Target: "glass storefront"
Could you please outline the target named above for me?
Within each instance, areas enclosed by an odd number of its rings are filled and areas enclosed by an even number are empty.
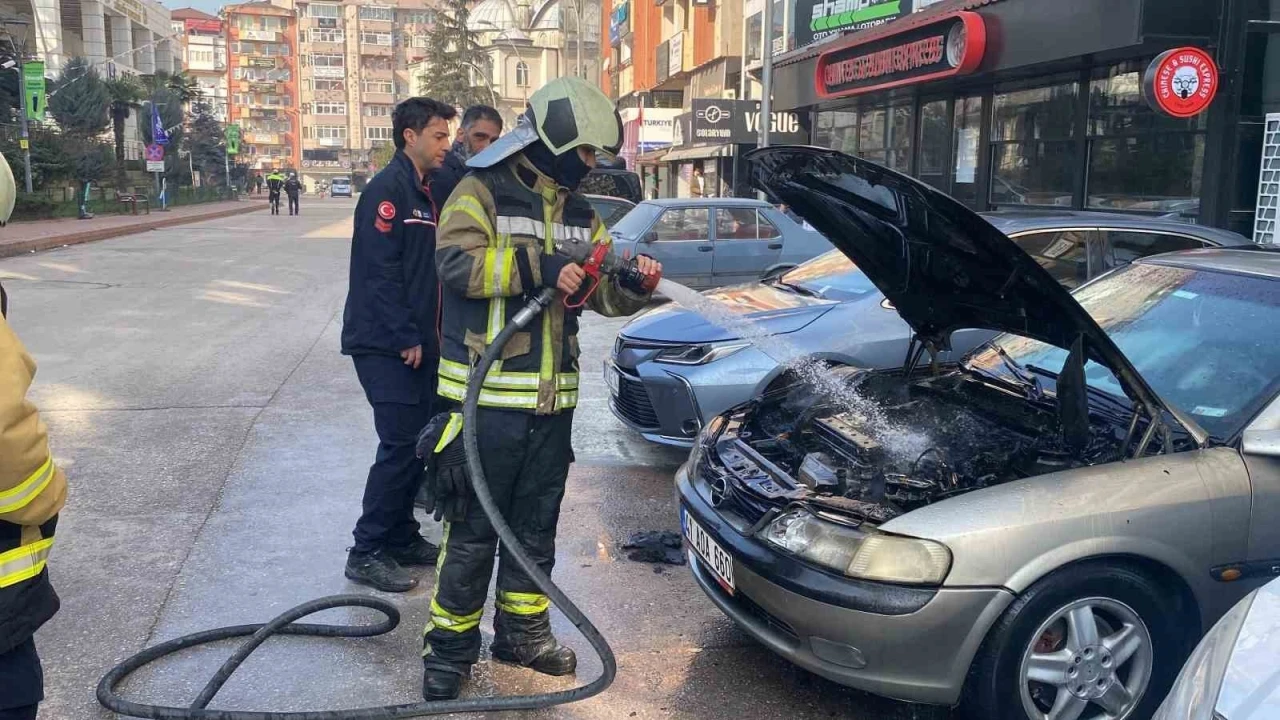
[[[958,98],[955,102],[952,143],[951,186],[950,192],[957,200],[976,207],[979,198],[978,181],[978,170],[983,108],[983,98],[976,97]]]
[[[993,98],[991,158],[992,175],[989,197],[991,205],[1043,205],[1068,207],[1072,206],[1075,150],[1075,106],[1078,83],[1069,82],[1055,85],[994,94]]]

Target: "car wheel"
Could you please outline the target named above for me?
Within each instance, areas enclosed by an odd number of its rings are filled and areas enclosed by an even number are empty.
[[[971,668],[964,699],[966,715],[985,720],[1141,720],[1149,717],[1167,692],[1185,656],[1188,644],[1177,601],[1167,589],[1129,566],[1106,562],[1077,565],[1051,575],[1032,586],[1007,609],[988,635]]]

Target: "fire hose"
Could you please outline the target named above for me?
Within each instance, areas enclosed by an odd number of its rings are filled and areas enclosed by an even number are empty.
[[[610,686],[618,670],[612,648],[589,619],[532,560],[501,514],[489,491],[480,457],[476,431],[479,396],[484,378],[510,338],[529,324],[555,300],[557,290],[546,287],[530,300],[497,335],[471,373],[463,403],[463,442],[474,493],[502,543],[516,563],[589,642],[604,666],[599,677],[587,684],[567,690],[540,694],[461,699],[338,710],[283,712],[208,709],[208,705],[241,664],[267,639],[277,634],[325,637],[372,637],[390,632],[399,624],[400,612],[391,602],[373,596],[350,594],[325,597],[300,604],[266,623],[224,627],[190,634],[147,648],[118,664],[100,679],[96,693],[99,703],[109,710],[125,716],[161,720],[379,720],[477,712],[532,710],[579,701],[598,694]],[[217,671],[189,707],[162,706],[131,701],[117,693],[117,687],[133,673],[147,665],[179,651],[203,644],[247,636],[245,640]],[[295,622],[320,611],[341,607],[363,607],[381,612],[386,618],[373,624],[333,625]],[[627,279],[625,284],[652,289],[658,278],[636,278],[634,261],[617,263],[610,253],[607,259],[601,253],[587,273],[598,281],[601,269]]]

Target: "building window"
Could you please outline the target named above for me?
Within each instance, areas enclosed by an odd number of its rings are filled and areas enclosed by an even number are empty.
[[[341,68],[345,66],[345,56],[341,54],[317,54],[310,55],[310,64],[314,67],[334,67]]]
[[[362,83],[364,92],[371,93],[392,94],[394,89],[391,81],[367,80]]]
[[[365,126],[365,138],[368,140],[391,140],[393,136],[393,127],[381,127]]]
[[[912,144],[912,106],[869,108],[860,112],[848,111],[830,111],[818,113],[814,137],[815,143],[849,154],[854,154],[901,171],[906,171],[909,167]]]
[[[997,205],[1045,205],[1070,207],[1073,202],[1074,164],[1077,158],[1073,138],[1078,130],[1075,126],[1075,107],[1078,83],[1069,83],[996,94],[993,99],[990,203]]]
[[[763,39],[763,13],[761,12],[753,15],[747,19],[745,61],[747,65],[762,60],[762,54],[761,50]]]
[[[309,32],[309,38],[311,42],[317,42],[340,43],[345,40],[343,31],[335,29],[312,28]]]
[[[1152,110],[1141,97],[1142,71],[1146,63],[1132,63],[1097,71],[1090,85],[1088,137],[1089,141],[1089,162],[1085,203],[1088,208],[1175,213],[1182,219],[1198,219],[1205,148],[1206,113],[1190,119],[1173,118]]]
[[[344,87],[343,81],[339,80],[325,79],[318,78],[311,81],[313,89],[317,91],[342,91]]]
[[[529,66],[522,60],[517,62],[515,70],[515,82],[518,87],[529,87],[530,83],[529,74]]]
[[[858,128],[857,113],[853,111],[825,111],[817,113],[813,138],[815,145],[826,147],[848,154],[855,154],[857,149],[857,132]]]
[[[983,113],[983,99],[979,97],[956,98],[955,104],[952,143],[952,165],[950,194],[958,200],[972,207],[978,205],[979,195],[977,180],[977,174],[980,149],[980,129]]]
[[[423,11],[402,11],[400,16],[402,23],[409,24],[434,24],[436,20],[435,11],[430,9]]]
[[[329,18],[336,19],[341,17],[341,9],[339,4],[319,3],[311,2],[308,7],[308,17],[315,18]]]
[[[345,139],[347,136],[347,128],[344,126],[315,126],[314,131],[316,139]]]
[[[361,32],[360,42],[364,44],[391,47],[393,43],[391,33],[379,32]]]
[[[394,106],[383,104],[367,104],[363,106],[363,115],[369,117],[390,117],[393,112]]]
[[[426,35],[414,35],[412,39],[412,47],[420,49],[424,49],[428,47],[429,37]]]
[[[947,180],[947,145],[949,129],[947,108],[949,104],[944,100],[922,103],[920,114],[920,132],[917,176],[922,181],[944,192],[948,191]]]
[[[321,115],[347,115],[347,107],[346,103],[333,103],[317,102],[314,106],[314,114]]]
[[[359,19],[364,20],[392,22],[394,19],[394,12],[393,8],[384,6],[377,6],[363,5],[359,8],[358,15]]]

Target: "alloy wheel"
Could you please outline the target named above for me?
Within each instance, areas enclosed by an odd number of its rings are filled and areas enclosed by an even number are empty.
[[[1020,663],[1019,682],[1022,704],[1027,717],[1037,720],[1127,720],[1140,703],[1152,675],[1153,653],[1151,636],[1144,621],[1128,605],[1109,598],[1093,597],[1076,600],[1051,613],[1033,635]]]

